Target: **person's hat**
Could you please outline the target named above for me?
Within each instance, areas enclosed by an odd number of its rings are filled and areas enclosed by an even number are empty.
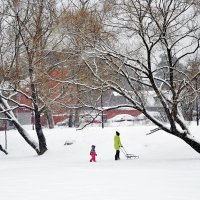
[[[117,130],[116,133],[117,135],[121,135],[120,134]]]

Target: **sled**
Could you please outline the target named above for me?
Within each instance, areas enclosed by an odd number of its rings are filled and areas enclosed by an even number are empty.
[[[139,158],[139,156],[132,154],[127,153],[124,147],[120,147],[120,148],[122,152],[125,156],[127,159],[135,158]]]
[[[64,144],[65,145],[71,145],[75,143],[75,140],[66,140]]]

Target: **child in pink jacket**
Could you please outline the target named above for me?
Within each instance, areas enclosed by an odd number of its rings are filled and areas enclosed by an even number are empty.
[[[90,153],[91,157],[90,162],[93,162],[91,161],[96,162],[96,157],[97,155],[95,149],[95,145],[93,145],[92,144]]]

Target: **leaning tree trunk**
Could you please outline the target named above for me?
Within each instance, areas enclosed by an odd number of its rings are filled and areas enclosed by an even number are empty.
[[[40,150],[38,145],[35,141],[31,140],[30,139],[30,138],[27,134],[26,130],[20,125],[18,121],[14,120],[12,120],[13,123],[16,128],[21,135],[30,146],[36,151],[39,156],[40,154]]]
[[[196,140],[194,136],[190,135],[189,133],[185,133],[185,134],[175,131],[176,132],[171,132],[171,134],[181,139],[185,142],[193,149],[197,152],[200,153],[200,141]]]
[[[0,151],[4,152],[7,156],[8,152],[0,145]]]
[[[36,142],[32,139],[30,137],[25,129],[24,129],[16,118],[14,114],[10,108],[6,100],[1,97],[3,96],[0,96],[0,102],[2,106],[0,107],[4,109],[2,110],[5,110],[4,115],[5,113],[5,115],[9,120],[13,122],[14,125],[20,134],[31,147],[36,151],[39,156],[40,153],[39,146],[37,142]]]
[[[185,136],[180,139],[182,139],[190,146],[196,151],[199,153],[200,153],[200,142],[196,141],[195,139],[191,137],[191,138],[187,136]]]

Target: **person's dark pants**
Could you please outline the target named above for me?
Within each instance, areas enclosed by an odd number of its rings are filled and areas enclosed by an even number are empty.
[[[120,158],[120,150],[116,150],[115,159],[115,160],[119,160]]]

